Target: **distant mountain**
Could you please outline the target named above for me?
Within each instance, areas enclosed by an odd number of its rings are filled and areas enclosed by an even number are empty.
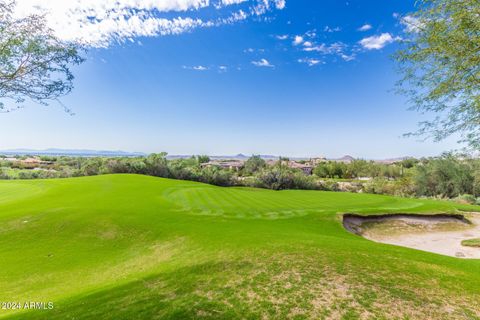
[[[136,157],[147,156],[147,153],[137,152],[128,152],[119,150],[115,151],[103,150],[75,149],[66,149],[50,148],[42,150],[28,149],[16,149],[0,150],[0,155],[37,155],[60,156],[94,157],[96,156],[101,157]],[[208,157],[213,160],[246,160],[252,156],[240,153],[235,155],[212,155]],[[374,160],[372,160],[378,163],[384,163],[386,164],[398,162],[412,157],[399,157],[397,158]],[[346,155],[340,158],[329,158],[326,160],[349,163],[357,159],[349,155]],[[166,159],[183,159],[190,158],[194,155],[168,155]],[[265,160],[275,160],[279,159],[279,156],[274,155],[262,154],[260,157]],[[290,160],[309,160],[309,157],[290,157]]]
[[[403,157],[392,158],[384,159],[371,160],[377,163],[390,164],[391,164],[402,161],[407,159],[411,159],[413,157],[411,157],[407,156]],[[349,155],[347,155],[340,158],[334,159],[330,159],[328,160],[339,162],[350,163],[355,160],[357,159]]]
[[[393,158],[388,159],[376,160],[374,161],[378,163],[390,164],[403,161],[403,160],[412,159],[413,159],[413,157],[407,156],[403,157]]]
[[[62,149],[51,148],[43,150],[25,149],[20,149],[0,150],[0,154],[7,155],[38,155],[61,156],[77,156],[92,157],[96,156],[115,157],[126,157],[145,156],[145,153],[135,152],[117,151],[99,150],[77,149]]]
[[[340,158],[334,159],[329,159],[329,160],[338,162],[342,162],[349,163],[355,160],[355,158],[349,155],[346,155]]]
[[[252,156],[248,155],[245,155],[241,153],[240,154],[234,155],[209,155],[209,158],[213,160],[246,160]],[[194,155],[169,155],[168,154],[167,159],[183,159],[192,157]],[[280,156],[270,155],[260,155],[261,158],[266,160],[273,159],[278,159],[279,157]],[[297,158],[300,159],[304,159],[302,158]]]

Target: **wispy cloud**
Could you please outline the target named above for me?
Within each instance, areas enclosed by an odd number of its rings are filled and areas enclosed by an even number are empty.
[[[307,30],[309,31],[305,32],[305,36],[309,38],[315,38],[317,35],[317,30],[315,29],[311,29],[313,30]]]
[[[382,33],[381,35],[377,35],[365,38],[360,41],[360,45],[366,49],[371,50],[376,50],[381,49],[387,45],[387,44],[391,43],[395,40],[390,33]]]
[[[365,24],[359,28],[358,27],[358,31],[364,32],[372,29],[372,26],[369,24]]]
[[[358,50],[358,46],[353,46],[340,41],[329,43],[319,42],[319,37],[316,29],[311,29],[302,34],[294,35],[291,44],[293,49],[297,51],[301,51],[305,53],[308,53],[312,56],[303,58],[296,58],[296,62],[307,64],[310,66],[327,63],[327,60],[323,57],[328,55],[339,58],[344,61],[351,61],[356,59],[355,50]],[[330,30],[334,32],[342,30],[338,27],[334,28],[327,27],[323,30]],[[323,34],[321,38],[325,38]],[[280,39],[276,35],[276,39]],[[335,59],[333,60],[337,61],[340,59]]]
[[[251,63],[256,66],[259,67],[268,67],[273,68],[274,66],[266,59],[263,58],[257,61],[252,61]]]
[[[336,42],[328,45],[324,43],[308,47],[303,48],[303,51],[310,52],[317,52],[323,54],[335,54],[335,53],[339,54],[343,52],[347,46],[344,43],[340,42]]]
[[[265,49],[261,48],[256,49],[254,48],[249,48],[242,50],[246,53],[253,53],[257,52],[262,53],[266,51]]]
[[[313,58],[303,58],[296,60],[300,63],[302,63],[306,64],[311,67],[315,66],[322,63],[323,65],[323,62],[321,60]]]
[[[330,33],[337,32],[341,31],[341,28],[339,27],[333,27],[333,28],[329,26],[325,26],[324,28],[324,32],[328,32]]]
[[[198,28],[213,27],[226,24],[231,24],[248,19],[249,17],[262,15],[272,10],[285,8],[285,0],[115,0],[79,0],[75,1],[63,0],[22,0],[17,2],[15,14],[19,16],[25,16],[32,13],[38,13],[45,14],[48,24],[61,39],[80,42],[92,47],[107,47],[114,42],[123,42],[137,37],[148,36],[157,36],[183,33]],[[207,10],[208,8],[219,11],[218,18],[201,19],[195,11]],[[230,10],[223,10],[228,6],[235,6]],[[175,13],[176,17],[171,17],[171,13]]]
[[[347,54],[341,53],[340,56],[342,59],[348,62],[348,61],[352,61],[355,60],[356,56],[354,53],[350,54]]]
[[[247,1],[249,0],[222,0],[221,3],[222,4],[226,6],[235,4],[239,4]]]
[[[183,65],[182,68],[188,70],[201,71],[205,71],[209,70],[209,68],[205,66],[201,65],[193,66],[187,66]]]
[[[416,17],[410,15],[406,15],[408,16],[405,16],[400,19],[400,23],[405,27],[403,31],[416,33],[417,32],[421,29],[424,24],[421,20]]]
[[[280,9],[281,10],[285,8],[286,6],[286,0],[277,0],[275,4],[277,9]]]

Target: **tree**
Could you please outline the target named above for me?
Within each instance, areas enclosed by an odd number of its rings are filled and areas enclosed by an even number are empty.
[[[79,55],[80,48],[79,44],[62,41],[55,36],[52,30],[47,27],[45,17],[40,15],[30,15],[26,17],[18,18],[14,16],[15,1],[0,0],[0,101],[0,110],[7,111],[14,109],[12,105],[19,107],[27,99],[45,105],[52,100],[59,101],[58,98],[67,94],[72,90],[74,77],[68,66],[77,65],[85,60]],[[11,106],[4,105],[6,100],[12,102]]]
[[[370,163],[365,160],[357,159],[359,160],[354,160],[350,163],[347,166],[347,171],[350,178],[357,178],[361,176],[367,176],[368,174],[368,170],[369,164]]]
[[[326,178],[330,177],[330,172],[328,166],[328,165],[329,164],[321,162],[323,163],[320,163],[314,168],[313,173],[317,176],[321,178]]]
[[[461,134],[461,142],[466,142],[468,146],[474,149],[480,149],[480,2],[476,0],[419,0],[419,10],[413,14],[405,17],[401,20],[406,26],[406,37],[403,42],[403,46],[395,56],[403,76],[398,85],[399,92],[406,95],[410,99],[411,109],[426,113],[434,113],[435,117],[430,121],[420,122],[418,131],[407,135],[417,135],[439,141],[455,133]]]
[[[205,155],[199,155],[195,158],[197,158],[197,162],[200,164],[211,162],[209,161],[211,160],[209,156]]]
[[[414,175],[414,180],[416,188],[416,192],[418,196],[439,196],[451,198],[464,194],[472,194],[474,186],[474,172],[471,168],[469,162],[465,160],[461,160],[451,154],[447,154],[437,159],[430,159],[426,164],[417,166]]]
[[[330,174],[331,178],[347,178],[347,174],[346,176],[347,170],[347,166],[345,163],[341,162],[331,161],[330,164]]]
[[[201,170],[199,180],[202,182],[215,185],[222,186],[231,186],[233,183],[233,178],[232,173],[227,170],[222,169],[214,166],[210,167],[207,167]]]
[[[244,167],[245,172],[249,174],[252,174],[266,167],[266,163],[264,159],[263,159],[258,155],[253,155],[245,162]]]
[[[259,172],[255,176],[255,185],[261,187],[275,190],[294,189],[319,189],[315,182],[315,178],[311,176],[306,176],[304,173],[294,169],[284,168],[275,166],[273,167],[268,167]]]
[[[145,167],[145,169],[147,174],[149,175],[161,177],[166,177],[166,178],[170,177],[170,173],[168,165],[167,155],[169,155],[165,152],[162,152],[158,154],[151,153],[145,160],[146,169]]]

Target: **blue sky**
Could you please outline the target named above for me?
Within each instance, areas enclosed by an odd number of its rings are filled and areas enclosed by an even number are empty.
[[[423,116],[407,110],[405,99],[392,92],[397,75],[390,56],[398,47],[397,40],[408,26],[401,17],[414,10],[413,1],[339,0],[238,0],[150,0],[146,1],[134,0],[124,7],[126,13],[119,18],[116,8],[94,7],[103,1],[85,3],[101,23],[81,28],[85,33],[76,32],[74,25],[69,29],[61,25],[61,2],[49,1],[52,27],[67,39],[77,37],[89,46],[85,63],[73,70],[76,76],[74,92],[61,100],[76,113],[72,116],[53,103],[47,107],[31,104],[20,110],[0,115],[0,149],[15,148],[81,148],[153,152],[166,151],[172,154],[220,154],[255,153],[294,156],[341,156],[345,154],[366,158],[384,158],[411,155],[416,156],[435,155],[458,146],[453,138],[441,143],[421,142],[414,138],[403,138],[402,134],[414,130]],[[25,0],[23,10],[29,10],[37,0]],[[86,10],[79,10],[74,20],[81,24],[89,23],[78,15]],[[117,15],[105,14],[109,9]]]

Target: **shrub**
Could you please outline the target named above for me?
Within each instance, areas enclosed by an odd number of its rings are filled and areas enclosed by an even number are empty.
[[[454,157],[451,155],[444,155],[442,158],[428,160],[425,164],[416,166],[414,177],[414,181],[416,188],[416,194],[419,196],[438,196],[450,198],[456,197],[462,194],[473,194],[474,184],[474,180],[473,171],[468,162]]]
[[[264,159],[257,155],[253,155],[245,162],[244,167],[244,171],[245,173],[250,175],[255,173],[265,168],[266,167],[266,163]]]
[[[18,174],[18,178],[21,179],[35,179],[39,178],[39,174],[38,171],[37,171],[23,170],[25,171],[20,171]]]
[[[365,192],[369,193],[378,194],[390,194],[390,195],[394,194],[394,190],[395,190],[393,183],[388,180],[389,179],[383,178],[375,178],[366,183],[364,187]]]
[[[200,171],[200,175],[198,177],[198,181],[206,183],[221,186],[230,186],[234,185],[233,176],[231,172],[227,170],[223,170],[217,167],[207,167]]]
[[[168,166],[168,162],[166,158],[167,154],[168,153],[162,152],[164,153],[156,154],[151,154],[145,159],[146,169],[145,167],[146,174],[154,176],[163,177],[167,178],[170,177],[170,172]]]
[[[319,186],[316,182],[314,178],[310,176],[306,176],[302,171],[289,169],[282,167],[274,167],[272,168],[267,168],[263,170],[255,176],[255,186],[265,188],[276,190],[293,189],[319,189]]]
[[[478,201],[477,200],[473,195],[468,194],[464,194],[455,198],[454,200],[459,203],[464,204],[474,204]]]

